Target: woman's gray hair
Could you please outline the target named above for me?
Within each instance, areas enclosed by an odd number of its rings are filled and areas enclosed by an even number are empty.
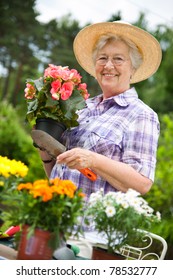
[[[107,43],[110,43],[116,41],[120,41],[125,43],[129,48],[129,54],[133,68],[136,70],[139,68],[142,63],[143,60],[142,55],[139,50],[137,46],[130,40],[124,37],[112,34],[113,33],[109,33],[109,34],[101,36],[93,50],[92,56],[94,64],[95,64],[98,51],[104,47]]]

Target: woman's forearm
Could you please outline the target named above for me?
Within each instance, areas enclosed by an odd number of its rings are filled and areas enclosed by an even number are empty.
[[[112,186],[121,191],[125,192],[130,188],[134,189],[142,194],[145,194],[150,188],[152,184],[152,181],[139,173],[130,166],[128,164],[116,161],[108,158],[102,155],[95,153],[94,155],[93,153],[92,167],[91,165],[92,170],[104,179],[109,182]]]
[[[105,180],[111,185],[115,188],[124,192],[125,192],[130,188],[134,189],[142,194],[148,192],[152,184],[152,181],[139,173],[129,165],[109,158],[105,156],[85,149],[79,148],[75,148],[65,152],[61,154],[57,157],[57,162],[60,164],[64,163],[70,168],[74,169],[91,168],[94,172]]]

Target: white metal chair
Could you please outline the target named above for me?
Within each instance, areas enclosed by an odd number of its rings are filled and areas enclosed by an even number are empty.
[[[128,244],[123,246],[117,251],[116,252],[123,256],[128,260],[162,260],[164,259],[167,252],[167,243],[164,238],[156,234],[147,231],[141,230],[137,230],[143,233],[141,237],[141,240],[138,240],[137,244]],[[107,249],[107,241],[106,237],[100,234],[95,231],[87,231],[89,232],[85,232],[85,239],[95,246],[98,247],[102,248]]]
[[[167,243],[164,238],[156,234],[145,231],[142,231],[144,234],[143,238],[142,236],[141,244],[145,244],[141,247],[136,246],[136,247],[129,245],[125,245],[122,247],[121,247],[119,251],[120,251],[121,255],[125,256],[127,259],[131,259],[136,260],[134,259],[143,260],[163,260],[165,257],[167,250]]]

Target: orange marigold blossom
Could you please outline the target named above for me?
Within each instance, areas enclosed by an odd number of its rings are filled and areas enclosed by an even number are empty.
[[[50,179],[49,181],[51,185],[55,184],[53,185],[59,185],[59,183],[61,180],[61,179],[57,177],[53,179]]]
[[[62,180],[58,178],[53,179],[47,180],[48,179],[37,180],[33,183],[23,183],[19,184],[17,188],[18,190],[22,190],[24,189],[29,190],[29,192],[34,198],[41,197],[42,197],[42,201],[46,202],[47,201],[52,199],[53,198],[53,194],[61,195],[65,195],[71,198],[73,198],[76,190],[77,190],[77,188],[73,182],[69,180]],[[84,197],[84,194],[80,193],[79,192],[79,196]]]
[[[34,198],[41,197],[43,198],[41,199],[45,202],[52,199],[53,196],[52,191],[50,188],[51,187],[41,185],[34,188],[35,189],[30,190],[30,194],[32,194]]]
[[[29,190],[32,189],[33,186],[32,183],[21,183],[17,186],[17,190],[19,190],[19,191],[23,189]]]
[[[78,196],[81,197],[85,197],[87,196],[83,193],[79,193]]]
[[[53,193],[55,193],[59,195],[64,195],[65,194],[64,190],[62,186],[52,186],[51,188]]]

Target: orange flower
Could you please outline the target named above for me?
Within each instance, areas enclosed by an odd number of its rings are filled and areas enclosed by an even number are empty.
[[[17,190],[19,190],[19,191],[23,189],[29,190],[32,189],[33,186],[32,183],[24,183],[26,184],[22,183],[18,185]]]
[[[65,180],[61,181],[61,183],[64,189],[64,193],[71,198],[75,197],[74,196],[74,192],[76,191],[77,187],[69,180]]]
[[[87,196],[83,193],[79,193],[78,196],[81,197],[85,197]]]
[[[45,202],[52,199],[52,191],[48,184],[48,180],[36,180],[33,184],[33,186],[31,190],[30,189],[30,194],[32,194],[34,198],[41,196],[43,201]]]
[[[44,202],[52,199],[54,193],[61,195],[61,194],[66,195],[71,198],[73,198],[76,190],[77,190],[77,188],[73,182],[69,180],[62,180],[58,178],[54,178],[56,179],[51,179],[50,181],[46,180],[36,180],[33,184],[31,183],[19,184],[17,189],[20,190],[24,189],[29,190],[31,195],[35,198],[41,196],[39,197],[43,197],[43,200]],[[85,195],[81,193],[80,196],[84,196]]]
[[[74,196],[74,194],[77,188],[70,180],[62,180],[58,178],[50,180],[50,183],[53,184],[52,187],[53,192],[60,194],[63,194],[69,196],[71,198],[75,197]]]
[[[60,181],[62,180],[58,178],[54,178],[56,179],[50,179],[49,181],[52,186],[53,184],[58,186]]]
[[[59,195],[64,194],[65,194],[64,191],[64,189],[61,185],[57,186],[53,185],[51,188],[53,193],[55,193]]]
[[[37,186],[30,191],[30,192],[33,196],[34,198],[38,197],[42,197],[42,200],[45,202],[52,199],[53,196],[52,191],[48,186],[41,185],[39,186],[39,185]]]

